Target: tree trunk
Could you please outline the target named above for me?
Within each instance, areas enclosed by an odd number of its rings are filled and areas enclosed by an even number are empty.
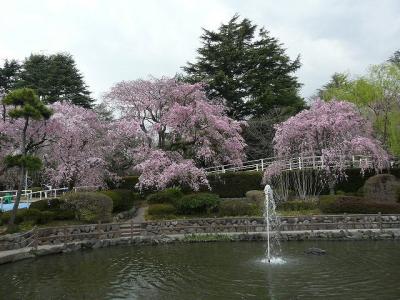
[[[9,223],[9,227],[12,227],[14,224],[18,208],[19,204],[22,194],[22,189],[24,185],[25,179],[25,168],[23,165],[20,169],[19,182],[19,184],[15,200],[14,204],[10,218]]]
[[[333,179],[329,179],[328,183],[329,189],[329,191],[330,195],[334,195],[335,193],[335,185],[336,181]]]
[[[25,162],[20,161],[23,163],[20,167],[20,172],[19,177],[20,175],[20,180],[18,188],[17,193],[12,212],[10,218],[8,226],[8,229],[11,229],[13,227],[18,208],[22,193],[23,185],[24,187],[25,177],[26,168],[24,164]],[[21,143],[21,158],[25,158],[27,153],[26,152],[26,134],[29,122],[28,118],[25,119],[25,124],[22,132]]]

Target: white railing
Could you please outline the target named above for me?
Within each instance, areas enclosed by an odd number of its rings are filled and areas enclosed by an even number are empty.
[[[321,169],[327,166],[323,156],[309,156],[307,157],[301,157],[283,158],[271,157],[262,159],[247,161],[240,165],[229,164],[205,168],[206,174],[214,174],[241,171],[264,171],[269,166],[274,163],[281,163],[283,170],[312,169]],[[341,165],[345,168],[373,167],[373,161],[367,156],[353,156],[350,158],[343,158]]]
[[[20,203],[27,203],[28,205],[32,202],[44,199],[56,198],[61,195],[69,191],[69,190],[66,186],[61,188],[50,189],[38,191],[26,190],[22,190],[22,194],[21,196]],[[3,207],[6,199],[11,198],[10,204],[13,204],[15,198],[17,194],[17,190],[8,190],[4,191],[0,191],[0,211],[3,211]],[[82,191],[91,191],[96,190],[101,186],[81,186],[75,187],[71,190],[75,192]]]

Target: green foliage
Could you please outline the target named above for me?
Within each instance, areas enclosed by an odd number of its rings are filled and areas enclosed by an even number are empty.
[[[78,69],[72,56],[67,53],[58,53],[53,55],[32,54],[24,61],[20,75],[20,79],[16,84],[21,87],[28,87],[34,89],[39,96],[47,103],[53,103],[59,101],[68,101],[73,104],[82,106],[90,109],[94,101],[90,96],[90,94],[81,74]]]
[[[277,208],[278,210],[289,211],[295,211],[310,210],[314,210],[318,208],[318,204],[317,202],[307,201],[297,200],[293,200],[291,201],[287,201],[279,204]]]
[[[139,181],[139,176],[126,176],[124,177],[123,177],[121,182],[119,186],[120,189],[128,189],[133,191],[134,190],[136,185]]]
[[[152,204],[156,204],[165,203],[173,204],[178,200],[183,197],[183,195],[182,191],[178,188],[167,188],[167,189],[149,195],[147,198],[148,203]]]
[[[375,214],[380,212],[384,214],[396,213],[400,213],[400,204],[396,203],[386,203],[369,201],[363,198],[359,197],[350,196],[332,195],[327,195],[321,197],[319,201],[319,206],[320,210],[324,213],[343,213],[366,214]]]
[[[165,217],[167,217],[176,213],[176,208],[171,204],[151,204],[148,209],[148,214],[152,216]]]
[[[304,102],[298,94],[300,86],[294,73],[300,66],[299,57],[292,62],[281,44],[277,39],[270,36],[268,31],[264,29],[257,30],[257,26],[247,19],[239,20],[239,16],[235,15],[227,24],[222,24],[217,31],[204,30],[201,40],[203,46],[197,50],[198,54],[196,63],[189,63],[184,69],[187,74],[186,80],[190,82],[207,82],[207,90],[210,98],[226,98],[228,109],[228,115],[236,119],[243,119],[248,116],[259,117],[264,115],[269,111],[277,107],[292,107],[296,112],[304,107]]]
[[[55,218],[55,213],[51,211],[41,211],[37,209],[33,209],[29,208],[30,209],[25,210],[22,217],[24,222],[29,222],[33,224],[45,224],[51,221]]]
[[[262,174],[261,172],[229,172],[224,174],[214,175],[209,175],[208,178],[213,193],[218,194],[222,198],[235,198],[244,197],[246,192],[252,190],[257,190],[261,188]]]
[[[4,97],[3,101],[2,99],[3,104],[14,107],[8,111],[9,116],[16,119],[20,118],[24,118],[26,119],[30,118],[35,120],[46,119],[50,118],[52,112],[39,98],[36,94],[34,90],[27,88],[20,88],[12,91]]]
[[[24,155],[18,154],[20,155],[7,155],[4,160],[5,165],[9,168],[18,167],[23,167],[27,169],[29,171],[36,171],[41,169],[42,167],[42,163],[41,159],[35,156],[31,155]]]
[[[258,204],[260,204],[264,203],[265,198],[265,194],[263,190],[252,190],[246,192],[245,195],[248,200]]]
[[[86,222],[95,222],[99,221],[106,222],[111,220],[111,216],[113,205],[112,199],[104,194],[93,192],[78,192],[74,193],[73,192],[69,193],[65,193],[60,199],[65,200],[65,205],[67,209],[72,209],[75,213],[75,219]]]
[[[250,202],[234,199],[227,199],[229,200],[224,200],[220,203],[218,211],[220,217],[229,216],[251,216],[260,215],[261,211],[258,205],[254,203],[248,203]]]
[[[134,203],[134,201],[138,199],[139,195],[138,194],[131,191],[132,190],[114,189],[116,190],[111,190],[103,191],[99,192],[111,198],[113,202],[113,212],[115,213],[129,210],[133,207]]]
[[[36,201],[31,203],[29,208],[32,209],[37,209],[41,211],[51,211],[60,210],[65,201],[62,200],[58,198],[53,198],[51,199],[44,199]]]
[[[16,214],[14,223],[17,224],[21,223],[23,221],[23,217],[27,209],[19,209]],[[8,224],[9,221],[11,217],[12,212],[10,211],[6,211],[8,212],[4,212],[1,216],[1,224],[4,225]]]
[[[50,212],[53,214],[53,218],[56,220],[70,220],[75,218],[75,213],[72,209],[68,209],[66,204],[64,200],[56,198],[52,198],[54,199],[45,199],[33,202],[30,206],[29,209],[30,210],[32,209],[41,211],[42,212]]]
[[[220,199],[218,195],[209,193],[196,193],[194,194],[186,195],[180,198],[175,200],[174,204],[179,214],[202,214],[214,212],[216,211],[220,203]]]

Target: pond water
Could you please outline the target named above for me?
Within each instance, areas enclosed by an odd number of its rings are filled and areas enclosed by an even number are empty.
[[[189,299],[311,299],[315,298],[336,299],[400,299],[400,243],[388,241],[338,242],[326,242],[282,242],[282,253],[285,260],[284,264],[271,265],[262,262],[265,251],[265,243],[257,242],[228,242],[184,244],[132,247],[126,246],[115,247],[50,256],[0,266],[0,299]],[[309,256],[302,251],[311,247],[318,247],[326,250],[329,254],[322,256]]]

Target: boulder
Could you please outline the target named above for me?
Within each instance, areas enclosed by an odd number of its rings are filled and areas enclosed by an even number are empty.
[[[388,174],[379,174],[369,178],[365,183],[362,189],[365,197],[370,200],[375,202],[379,202],[394,203],[399,201],[400,195],[400,183],[394,175]]]
[[[325,255],[326,253],[326,251],[322,249],[318,248],[309,248],[304,251],[304,253],[312,255]]]

